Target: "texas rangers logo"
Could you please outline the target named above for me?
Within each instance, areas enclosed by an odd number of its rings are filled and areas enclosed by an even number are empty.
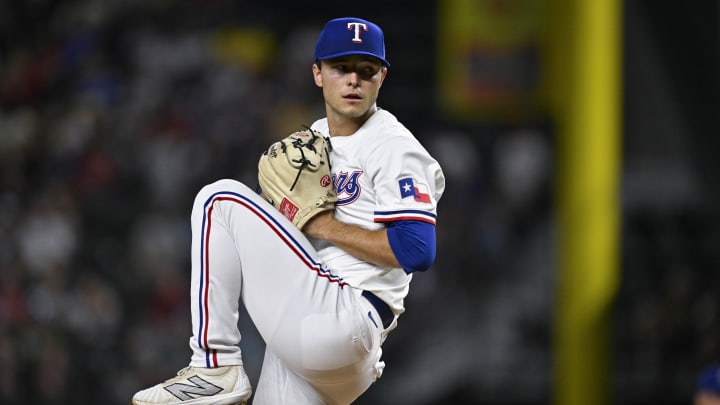
[[[416,183],[412,178],[408,177],[399,180],[400,195],[402,199],[409,197],[413,197],[414,201],[425,203],[431,203],[430,196],[425,185],[420,183]]]
[[[361,170],[356,170],[349,174],[346,172],[342,172],[333,175],[333,182],[335,185],[336,191],[338,198],[336,205],[347,205],[352,203],[358,199],[361,192],[361,188],[359,180],[360,175],[364,172]]]
[[[354,28],[354,36],[352,40],[353,43],[363,43],[363,41],[360,36],[361,32],[364,31],[368,31],[368,29],[367,24],[358,22],[350,22],[346,25],[348,30],[353,30]]]

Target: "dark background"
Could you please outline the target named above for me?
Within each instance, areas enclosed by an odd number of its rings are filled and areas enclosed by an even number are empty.
[[[352,15],[372,20],[384,28],[391,69],[378,103],[401,119],[442,163],[449,183],[438,212],[438,257],[433,270],[415,277],[404,315],[384,346],[386,372],[357,404],[547,404],[552,396],[552,329],[555,272],[554,157],[553,119],[539,103],[533,113],[507,118],[455,119],[438,104],[437,70],[456,61],[437,59],[437,3],[428,1],[309,2],[153,1],[1,1],[0,6],[0,404],[126,404],[135,391],[170,377],[189,361],[189,214],[194,194],[204,183],[231,176],[254,186],[257,157],[267,144],[322,115],[321,93],[311,81],[312,48],[318,31],[329,18]],[[689,404],[697,377],[704,366],[720,361],[720,232],[718,226],[718,177],[720,9],[717,1],[678,2],[639,0],[623,2],[622,250],[621,282],[612,317],[610,396],[613,404]],[[248,371],[255,380],[264,347],[245,317],[243,347]],[[529,58],[526,71],[541,78],[536,59]],[[497,6],[533,3],[495,0]]]

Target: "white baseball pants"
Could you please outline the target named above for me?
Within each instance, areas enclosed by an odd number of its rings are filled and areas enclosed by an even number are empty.
[[[192,234],[191,304],[193,335],[189,341],[192,351],[191,366],[212,367],[243,364],[240,347],[241,333],[238,329],[239,301],[243,303],[267,347],[259,383],[255,389],[254,405],[294,404],[349,404],[365,391],[382,372],[381,347],[382,326],[377,327],[368,315],[381,319],[374,307],[360,295],[362,291],[348,285],[331,269],[325,269],[312,245],[289,221],[251,189],[238,181],[224,179],[206,186],[196,195],[191,216]]]

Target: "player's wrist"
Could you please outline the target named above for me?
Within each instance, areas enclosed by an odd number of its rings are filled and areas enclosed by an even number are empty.
[[[326,240],[328,237],[330,227],[334,219],[334,214],[333,210],[329,210],[320,213],[316,215],[307,222],[303,228],[303,232],[312,237],[318,239],[322,239]]]

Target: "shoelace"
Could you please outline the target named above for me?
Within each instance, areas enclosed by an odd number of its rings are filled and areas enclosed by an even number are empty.
[[[186,366],[177,372],[177,376],[183,375],[184,374],[188,371],[190,370],[191,366]]]

